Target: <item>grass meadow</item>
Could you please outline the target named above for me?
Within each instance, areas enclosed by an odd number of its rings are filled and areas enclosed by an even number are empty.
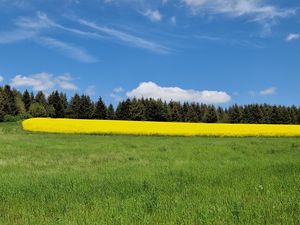
[[[190,224],[226,224],[300,224],[300,138],[232,138],[190,137],[112,136],[52,134],[30,133],[22,131],[20,123],[0,123],[0,224],[61,224],[65,225],[84,224]]]

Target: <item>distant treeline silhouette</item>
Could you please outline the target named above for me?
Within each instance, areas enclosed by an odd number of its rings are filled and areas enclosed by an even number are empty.
[[[0,88],[0,122],[7,121],[16,121],[22,119],[33,117],[69,118],[84,119],[104,119],[127,120],[150,121],[166,121],[189,122],[224,123],[239,123],[262,124],[300,124],[300,108],[295,106],[283,106],[263,104],[238,105],[234,105],[227,108],[217,107],[213,105],[194,103],[167,102],[150,98],[135,99],[128,99],[120,102],[115,109],[112,104],[107,106],[104,102],[101,97],[94,103],[88,95],[80,95],[76,94],[68,101],[66,94],[55,91],[51,93],[47,98],[41,90],[34,95],[34,94],[27,91],[21,92],[11,88],[8,84]]]

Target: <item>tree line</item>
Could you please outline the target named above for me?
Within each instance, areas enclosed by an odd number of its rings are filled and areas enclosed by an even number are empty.
[[[16,121],[22,119],[34,117],[68,118],[81,119],[97,119],[151,121],[197,122],[216,123],[239,123],[262,124],[300,124],[300,108],[295,106],[288,106],[261,104],[237,105],[233,105],[227,108],[217,107],[213,105],[186,102],[182,103],[173,101],[167,102],[150,98],[134,99],[127,99],[119,102],[115,109],[112,104],[106,105],[101,97],[95,102],[87,95],[83,95],[75,94],[69,101],[65,93],[54,91],[47,97],[41,90],[35,94],[26,90],[23,93],[15,89],[11,89],[10,85],[6,85],[0,88],[0,122],[5,121]]]

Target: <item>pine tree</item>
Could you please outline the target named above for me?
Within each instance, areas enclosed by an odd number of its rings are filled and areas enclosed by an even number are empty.
[[[80,103],[81,101],[80,96],[76,93],[71,99],[69,107],[69,114],[70,118],[72,118],[76,119],[80,118]]]
[[[108,107],[107,112],[107,119],[112,120],[116,119],[115,118],[115,113],[114,108],[112,104],[111,103]]]
[[[233,105],[235,106],[231,106],[228,110],[228,114],[229,122],[232,123],[241,123],[242,119],[243,111],[241,107],[237,105]]]
[[[95,109],[94,105],[89,96],[83,95],[80,98],[79,118],[84,119],[92,119],[94,117],[94,113]]]
[[[185,118],[186,116],[186,120],[184,121],[191,122],[199,122],[199,117],[197,113],[196,106],[193,102],[192,104],[189,105],[188,103],[187,108],[188,106],[187,110]]]
[[[62,99],[61,99],[59,94],[58,91],[53,91],[55,92],[51,92],[53,93],[49,95],[48,100],[49,105],[52,105],[55,111],[55,113],[54,117],[57,118],[64,118],[64,108],[63,104]]]
[[[35,97],[35,102],[39,103],[45,107],[47,106],[47,101],[45,96],[43,92],[41,91],[37,92],[37,93]]]
[[[5,115],[10,115],[14,116],[18,114],[14,95],[9,85],[5,85],[2,91],[3,99],[3,103],[2,101],[3,106],[2,106],[4,114]]]
[[[129,110],[129,116],[130,120],[141,121],[145,120],[145,107],[142,101],[138,100],[134,98],[131,102]]]
[[[130,99],[125,100],[127,101],[122,101],[118,104],[115,115],[116,117],[116,119],[121,120],[129,120],[130,116],[129,114],[130,110],[130,106],[131,102]]]
[[[25,90],[25,93],[24,91],[22,99],[25,105],[26,112],[27,111],[28,111],[31,104],[31,100],[30,95],[28,91],[29,90]]]
[[[217,112],[215,107],[213,106],[208,106],[207,111],[205,113],[204,118],[204,122],[209,123],[216,123],[218,120]]]
[[[96,102],[95,107],[94,118],[97,119],[107,119],[108,115],[107,108],[101,97],[100,97],[98,101]]]
[[[178,102],[171,101],[168,105],[168,120],[171,121],[177,121],[177,122],[181,121],[182,117],[181,112],[182,111],[181,108],[181,104]]]

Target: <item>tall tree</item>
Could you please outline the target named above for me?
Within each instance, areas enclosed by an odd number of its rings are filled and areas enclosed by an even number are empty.
[[[95,106],[95,110],[94,115],[95,119],[107,119],[108,115],[107,108],[101,97],[100,97],[96,103]]]
[[[204,118],[204,122],[209,123],[216,123],[218,120],[217,112],[215,107],[212,105],[213,106],[208,106],[207,111],[205,113]]]
[[[146,116],[145,115],[145,107],[142,101],[138,100],[134,98],[134,99],[131,100],[131,102],[129,110],[129,116],[130,120],[142,121],[145,120]]]
[[[14,116],[18,114],[17,109],[15,99],[13,92],[10,87],[9,85],[5,85],[2,91],[3,99],[3,103],[2,101],[3,106],[2,106],[4,114],[5,115],[10,115]]]
[[[234,105],[230,107],[229,106],[228,112],[229,122],[232,123],[241,123],[242,119],[243,112],[242,107],[239,106],[235,104],[236,105]]]
[[[116,119],[121,120],[129,120],[130,116],[130,110],[131,100],[129,99],[125,100],[127,101],[122,101],[118,104],[115,115],[116,117]]]
[[[65,112],[64,113],[64,108],[62,100],[60,97],[60,95],[58,91],[55,91],[53,92],[49,95],[48,100],[49,105],[52,105],[55,111],[55,113],[54,117],[57,118],[64,118]]]
[[[31,104],[31,98],[29,93],[28,90],[25,90],[24,94],[23,92],[23,96],[22,99],[25,105],[25,107],[26,111],[28,111]]]
[[[95,109],[94,105],[89,96],[85,95],[81,95],[80,100],[80,108],[79,115],[81,119],[90,119],[94,118],[94,113]]]
[[[80,118],[80,105],[81,100],[80,96],[76,93],[71,99],[69,107],[70,114],[69,112],[70,117],[76,119]]]
[[[111,103],[108,107],[107,112],[107,119],[111,120],[115,119],[115,113],[114,108],[112,104]]]

